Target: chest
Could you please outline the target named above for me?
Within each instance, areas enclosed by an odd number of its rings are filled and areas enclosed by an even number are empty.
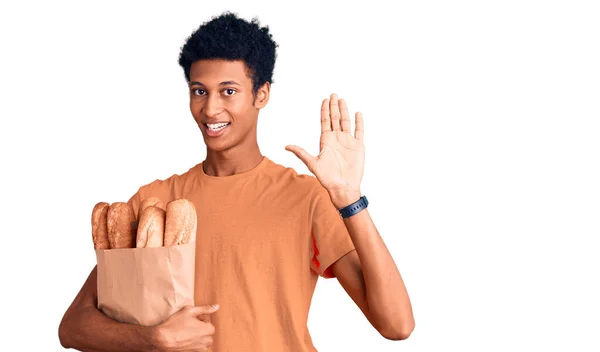
[[[216,192],[204,189],[193,196],[192,200],[196,206],[198,218],[197,237],[197,265],[216,268],[221,271],[238,270],[242,267],[247,269],[251,268],[258,273],[262,271],[268,272],[275,267],[301,270],[309,259],[310,242],[309,225],[303,203],[292,201],[294,196],[277,190],[235,189]]]

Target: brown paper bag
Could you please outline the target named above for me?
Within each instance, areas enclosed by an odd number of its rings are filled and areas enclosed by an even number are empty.
[[[121,322],[149,326],[161,323],[169,317],[186,306],[194,304],[195,242],[182,245],[166,247],[96,250],[97,266],[98,307],[106,316]]]

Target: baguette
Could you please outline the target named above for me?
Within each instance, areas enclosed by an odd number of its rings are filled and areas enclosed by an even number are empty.
[[[91,221],[92,225],[92,237],[94,245],[94,250],[101,249],[109,249],[110,245],[108,237],[107,218],[109,204],[105,202],[99,202],[93,208]]]
[[[108,237],[111,249],[120,248],[135,248],[135,233],[133,225],[136,221],[135,214],[132,208],[128,203],[122,202],[115,202],[110,205],[108,210],[107,219]]]
[[[158,197],[148,197],[143,200],[140,204],[138,212],[138,219],[141,219],[141,215],[145,208],[149,207],[150,206],[154,206],[163,210],[166,211],[166,209],[164,205]]]
[[[168,203],[166,207],[166,217],[164,241],[164,246],[169,246],[185,244],[195,241],[196,237],[197,223],[197,215],[193,203],[185,199],[178,199]]]
[[[164,232],[166,211],[158,207],[150,205],[144,208],[140,214],[137,232],[136,248],[141,248],[162,247],[164,242]]]

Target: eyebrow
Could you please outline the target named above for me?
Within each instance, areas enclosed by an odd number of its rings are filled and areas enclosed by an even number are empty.
[[[234,81],[225,81],[218,84],[220,85],[218,86],[233,85],[241,86],[242,85]],[[191,83],[190,81],[190,86],[198,85],[200,86],[204,86],[204,84],[198,81],[192,81]]]

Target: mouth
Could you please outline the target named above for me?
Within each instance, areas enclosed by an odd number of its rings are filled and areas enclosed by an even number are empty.
[[[216,137],[222,135],[229,126],[231,122],[225,122],[221,123],[210,123],[202,124],[205,128],[207,135],[211,137]]]

